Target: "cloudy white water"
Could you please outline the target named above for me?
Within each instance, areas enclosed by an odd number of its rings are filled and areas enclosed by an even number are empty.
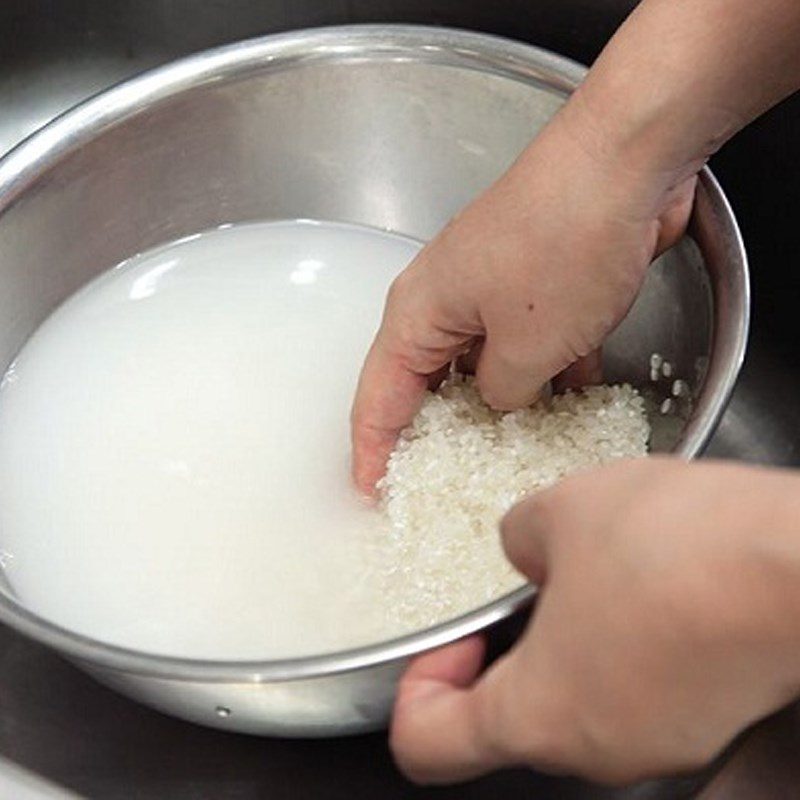
[[[318,652],[379,638],[380,614],[361,565],[363,536],[377,535],[384,524],[378,513],[363,506],[350,487],[348,414],[359,367],[379,321],[385,293],[393,277],[419,250],[415,242],[369,229],[308,222],[249,224],[208,233],[143,255],[103,275],[63,305],[28,342],[4,380],[0,398],[0,546],[12,586],[29,608],[60,624],[104,640],[155,652],[209,658],[265,658]]]

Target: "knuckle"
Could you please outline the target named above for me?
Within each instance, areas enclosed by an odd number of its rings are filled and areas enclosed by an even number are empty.
[[[387,301],[389,305],[402,305],[412,293],[412,285],[414,281],[413,274],[408,268],[394,278],[389,288],[387,295]]]
[[[394,308],[391,313],[387,313],[380,335],[385,352],[392,358],[398,360],[405,365],[417,359],[420,352],[424,350],[422,343],[424,335],[422,331],[419,318],[406,308]]]
[[[413,320],[406,315],[399,315],[395,320],[392,328],[394,347],[392,348],[400,357],[405,359],[414,354],[417,348],[417,339],[416,328]]]

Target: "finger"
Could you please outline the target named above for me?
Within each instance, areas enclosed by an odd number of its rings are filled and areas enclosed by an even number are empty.
[[[494,336],[490,333],[484,342],[477,364],[476,377],[479,390],[485,402],[494,409],[505,411],[514,410],[528,406],[536,399],[542,387],[551,378],[527,358],[518,342],[508,342],[499,336]]]
[[[352,445],[352,469],[354,482],[358,490],[368,496],[374,494],[376,482],[385,474],[386,464],[401,430],[410,424],[419,408],[428,385],[428,376],[410,371],[398,359],[389,357],[379,337],[370,350],[360,376],[352,413],[351,427]]]
[[[577,360],[553,379],[554,389],[558,394],[571,389],[577,389],[602,383],[603,378],[602,361],[602,350],[598,348],[586,356]]]
[[[386,463],[401,431],[410,424],[421,405],[426,389],[445,373],[454,358],[467,349],[477,330],[475,323],[466,322],[457,315],[465,312],[466,304],[454,304],[455,311],[448,313],[449,306],[436,301],[437,294],[426,281],[419,282],[412,265],[393,282],[388,296],[382,325],[368,354],[359,379],[351,419],[353,477],[359,491],[367,495],[374,494],[375,484],[385,472]]]
[[[547,552],[548,514],[542,495],[545,491],[524,500],[516,505],[505,515],[500,524],[502,543],[506,555],[513,566],[533,583],[539,585],[545,582],[547,575]]]
[[[484,638],[476,635],[466,638],[424,654],[414,659],[401,681],[400,693],[404,702],[414,702],[424,698],[428,693],[437,691],[441,686],[463,688],[470,686],[475,679],[481,667],[486,650]]]
[[[484,643],[480,638],[472,637],[423,656],[414,661],[400,683],[391,729],[391,747],[399,768],[411,779],[425,784],[465,780],[497,767],[497,756],[485,745],[481,734],[482,724],[478,716],[476,696],[470,689],[480,670],[484,654]]]
[[[524,663],[519,644],[478,677],[484,649],[472,640],[466,640],[415,661],[401,683],[391,728],[391,746],[397,765],[406,776],[418,783],[428,784],[449,783],[469,780],[500,768],[528,764],[553,772],[563,771],[560,743],[551,731],[558,716],[553,713],[553,683],[537,663]]]

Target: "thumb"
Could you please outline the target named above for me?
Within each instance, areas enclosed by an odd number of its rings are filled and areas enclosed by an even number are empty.
[[[523,500],[510,509],[500,523],[500,529],[503,547],[507,558],[515,568],[533,583],[539,585],[543,584],[547,577],[548,545],[549,514],[545,501],[547,490],[538,493]]]
[[[533,764],[551,771],[561,771],[558,754],[552,745],[548,722],[549,684],[535,667],[524,664],[519,643],[478,678],[484,651],[482,639],[472,637],[415,659],[400,683],[392,724],[390,744],[398,767],[412,781],[423,784],[438,784],[467,781],[501,768]]]
[[[412,780],[422,783],[436,783],[467,780],[493,770],[519,761],[514,755],[514,743],[506,736],[500,736],[506,726],[496,708],[504,706],[502,698],[516,682],[513,677],[519,656],[519,648],[514,648],[479,679],[485,650],[482,638],[472,637],[423,655],[413,661],[400,683],[391,728],[391,746],[399,768]],[[545,520],[537,505],[536,498],[528,498],[513,508],[501,523],[503,542],[507,555],[514,566],[535,583],[543,583],[546,573]],[[487,706],[496,710],[487,714]]]
[[[474,690],[470,688],[480,672],[485,650],[484,641],[479,637],[471,637],[421,656],[413,661],[400,683],[391,727],[390,742],[397,765],[408,778],[419,783],[440,783],[467,780],[502,765],[483,740],[483,727]]]

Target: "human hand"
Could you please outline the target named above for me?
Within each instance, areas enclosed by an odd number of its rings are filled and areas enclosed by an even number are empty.
[[[511,509],[502,526],[505,549],[514,566],[542,588],[528,630],[511,651],[478,677],[482,655],[481,640],[469,639],[417,659],[401,682],[390,739],[399,767],[415,781],[431,783],[468,779],[503,766],[531,765],[551,772],[577,774],[602,782],[619,783],[696,768],[713,759],[739,731],[798,696],[800,682],[800,479],[787,472],[711,463],[690,465],[676,460],[652,459],[621,463],[572,477]]]
[[[353,411],[353,473],[358,488],[369,493],[382,473],[398,432],[411,421],[426,387],[453,357],[484,343],[477,365],[479,387],[489,403],[505,410],[527,404],[547,380],[596,349],[629,308],[653,254],[675,240],[686,223],[693,199],[695,176],[707,159],[734,133],[800,85],[800,5],[794,0],[643,0],[604,49],[577,92],[506,175],[449,225],[396,281],[386,307],[384,321],[364,367]],[[592,361],[579,367],[571,383],[594,377]]]
[[[389,293],[383,321],[363,369],[353,409],[353,470],[357,487],[368,495],[381,475],[400,430],[410,424],[430,383],[437,383],[453,358],[474,351],[478,388],[489,405],[506,410],[528,405],[547,381],[565,370],[563,387],[599,381],[599,346],[626,314],[655,255],[676,241],[688,221],[694,195],[694,173],[672,184],[667,176],[628,166],[622,154],[593,137],[594,124],[576,96],[499,181],[455,218],[395,281]]]

